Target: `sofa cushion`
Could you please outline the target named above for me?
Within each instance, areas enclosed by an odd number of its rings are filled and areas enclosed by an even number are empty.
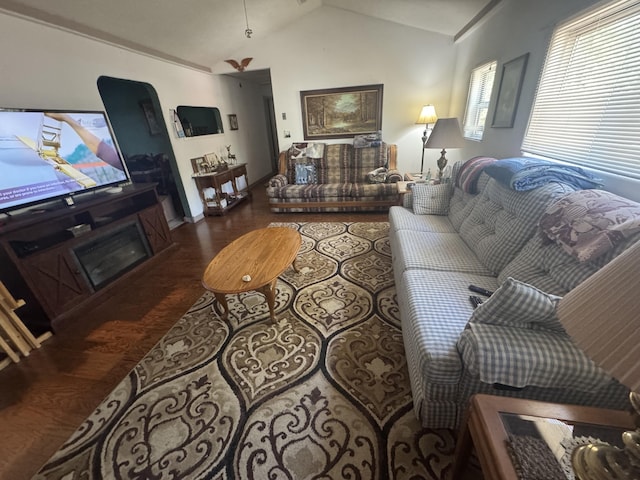
[[[540,225],[547,237],[557,243],[569,253],[581,261],[590,261],[602,255],[627,238],[640,232],[640,204],[606,191],[594,190],[580,190],[566,196],[548,207],[540,220]]]
[[[492,275],[460,237],[457,233],[445,233],[423,232],[408,230],[399,230],[392,235],[392,248],[394,252],[393,267],[401,272],[410,269],[415,269],[441,271],[460,272],[483,275]],[[426,276],[429,273],[423,272]]]
[[[478,275],[452,272],[427,272],[416,270],[402,272],[401,279],[405,288],[397,291],[400,311],[406,313],[402,317],[402,329],[408,364],[414,370],[409,372],[413,382],[457,383],[461,369],[460,358],[455,346],[457,341],[464,329],[472,309],[468,299],[469,295],[467,287],[470,283],[487,285],[493,289],[495,279]]]
[[[542,233],[536,233],[525,245],[512,261],[503,268],[498,276],[498,281],[502,284],[509,276],[522,281],[550,294],[562,296],[575,287],[595,272],[598,268],[591,262],[580,262],[574,257],[570,255],[555,243],[550,242]]]
[[[324,157],[316,161],[317,173],[317,182],[320,184],[329,184],[350,183],[350,178],[351,163],[353,155],[353,147],[349,144],[330,144],[325,147]]]
[[[468,216],[464,219],[459,232],[461,236],[485,267],[496,275],[511,261],[536,231],[538,222],[546,207],[555,200],[573,191],[573,188],[563,184],[551,183],[533,190],[521,192],[515,191],[491,179],[483,190]]]
[[[411,209],[399,206],[392,206],[389,210],[389,214],[390,230],[396,231],[399,230],[410,230],[427,232],[456,233],[455,229],[447,216],[425,215],[415,215]]]
[[[494,293],[491,297],[487,299],[475,309],[469,321],[471,323],[479,323],[510,326],[520,328],[541,329],[559,332],[565,332],[556,316],[555,311],[557,304],[561,297],[548,294],[532,286],[509,277]]]
[[[379,146],[375,146],[360,148],[356,148],[352,150],[352,157],[348,165],[349,169],[347,173],[348,176],[347,181],[355,184],[367,182],[367,173],[380,167],[388,167],[388,161],[387,154],[388,146],[383,141]]]
[[[370,197],[382,199],[388,199],[394,195],[397,195],[397,185],[394,183],[378,183],[374,184],[360,183],[351,184],[351,191],[350,195],[357,198],[362,197]]]
[[[449,220],[458,232],[462,224],[472,210],[481,195],[465,192],[458,187],[454,187],[453,193],[449,205]],[[478,191],[482,192],[491,178],[485,174],[481,174],[478,180],[477,187]]]
[[[467,285],[471,283],[482,284],[494,288],[494,278],[462,273],[438,272],[427,272],[415,270],[403,272],[400,276],[395,272],[397,284],[406,287],[397,290],[398,303],[402,316],[402,330],[416,414],[423,423],[439,427],[450,427],[457,424],[458,409],[455,402],[457,395],[462,366],[460,356],[455,347],[456,342],[464,328],[472,309],[468,299]]]
[[[436,185],[422,184],[415,184],[412,189],[413,205],[414,213],[418,215],[448,215],[449,203],[452,192],[452,185],[448,183]]]
[[[267,191],[272,198],[287,199],[293,199],[297,198],[304,199],[310,199],[341,198],[349,197],[351,194],[352,186],[349,184],[337,184],[319,184],[297,185],[288,185],[280,187],[268,187]]]

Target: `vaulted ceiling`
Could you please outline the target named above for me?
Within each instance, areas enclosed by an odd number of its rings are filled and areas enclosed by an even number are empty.
[[[0,11],[14,15],[31,18],[118,45],[204,70],[227,58],[249,40],[245,35],[247,24],[253,32],[251,40],[258,41],[287,24],[324,5],[433,32],[454,36],[497,1],[494,0],[103,0],[0,0]]]

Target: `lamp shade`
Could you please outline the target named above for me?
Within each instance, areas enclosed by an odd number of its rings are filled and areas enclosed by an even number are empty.
[[[434,105],[426,105],[422,107],[422,108],[418,118],[415,123],[418,124],[425,124],[425,125],[434,123],[438,120],[435,109]]]
[[[636,243],[564,296],[558,303],[557,316],[567,332],[578,346],[599,366],[633,391],[640,392],[640,292],[638,291],[640,270],[640,241]]]
[[[426,143],[425,148],[438,148],[442,149],[451,148],[459,148],[465,145],[461,132],[460,126],[457,118],[439,118],[436,122],[432,132]]]

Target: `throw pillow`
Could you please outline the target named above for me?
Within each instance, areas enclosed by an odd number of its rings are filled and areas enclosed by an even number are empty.
[[[562,198],[547,209],[540,220],[540,226],[547,237],[555,242],[580,261],[592,261],[607,252],[620,242],[640,231],[640,204],[606,191],[593,190],[578,190]]]
[[[297,185],[303,185],[312,184],[316,183],[316,169],[314,164],[301,164],[299,163],[295,165],[295,177]]]
[[[384,167],[380,167],[371,171],[366,174],[367,181],[370,183],[385,183],[387,178],[387,169]]]
[[[533,329],[549,330],[559,332],[565,332],[556,315],[556,307],[561,297],[545,293],[530,285],[508,277],[492,296],[477,307],[474,311],[469,321],[471,323],[481,323]]]
[[[434,185],[418,183],[414,185],[412,189],[413,207],[414,213],[418,215],[424,215],[428,214],[437,215],[448,215],[449,203],[452,192],[451,183]]]

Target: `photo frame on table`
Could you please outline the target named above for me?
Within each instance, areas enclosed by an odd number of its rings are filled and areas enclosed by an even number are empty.
[[[379,132],[382,128],[382,110],[383,84],[369,85],[304,91],[300,92],[304,140],[354,137],[356,135]]]
[[[237,130],[239,129],[238,124],[237,115],[235,114],[230,114],[228,115],[230,126],[230,130]]]
[[[523,55],[505,63],[502,68],[502,71],[496,104],[493,117],[492,127],[499,128],[509,128],[513,127],[522,86],[526,69],[529,53]]]
[[[161,129],[160,124],[157,118],[155,110],[152,103],[151,99],[147,99],[139,102],[139,104],[143,112],[148,125],[150,135],[157,135],[161,133]]]

